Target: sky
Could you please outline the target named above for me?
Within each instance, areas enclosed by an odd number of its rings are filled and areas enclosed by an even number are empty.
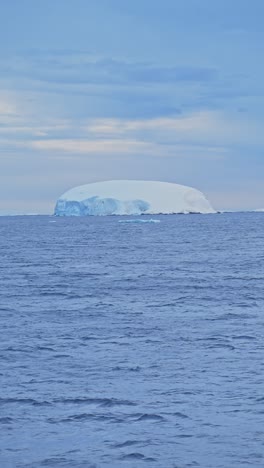
[[[52,213],[58,197],[72,187],[92,182],[115,179],[161,180],[195,187],[205,193],[216,210],[243,210],[264,208],[264,30],[263,26],[264,8],[263,0],[34,0],[0,0],[0,213]]]

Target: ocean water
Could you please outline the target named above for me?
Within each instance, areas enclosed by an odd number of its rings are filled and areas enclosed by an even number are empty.
[[[159,216],[160,223],[118,223],[119,217],[98,218],[0,217],[1,274],[0,279],[0,466],[25,468],[54,467],[104,467],[219,468],[264,467],[264,213],[211,215]]]

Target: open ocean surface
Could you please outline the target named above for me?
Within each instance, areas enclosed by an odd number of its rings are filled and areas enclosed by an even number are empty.
[[[214,215],[159,216],[160,223],[118,223],[119,217],[55,218],[47,216],[0,217],[1,274],[0,279],[0,467],[37,468],[41,467],[178,468],[196,467],[219,468],[264,467],[264,212]]]

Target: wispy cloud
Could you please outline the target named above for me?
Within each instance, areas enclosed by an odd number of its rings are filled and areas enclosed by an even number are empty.
[[[147,119],[80,119],[77,124],[75,120],[58,120],[46,117],[34,122],[28,115],[17,115],[21,121],[0,127],[0,134],[8,146],[8,135],[13,135],[10,145],[32,148],[43,151],[56,151],[70,153],[95,153],[108,154],[121,153],[162,154],[163,156],[178,155],[181,150],[184,154],[193,150],[193,156],[200,154],[202,149],[206,156],[211,152],[212,157],[227,154],[229,150],[237,145],[258,145],[264,142],[264,138],[258,123],[249,121],[244,115],[237,114],[233,116],[215,111],[204,111],[169,117],[163,117]]]
[[[87,84],[106,85],[118,85],[156,83],[162,83],[160,84],[185,82],[194,83],[205,83],[216,81],[218,77],[217,70],[212,67],[207,67],[179,64],[167,66],[159,66],[154,63],[140,62],[96,56],[88,52],[73,52],[69,51],[68,53],[54,52],[40,53],[38,52],[25,55],[21,55],[0,61],[0,70],[3,75],[16,75],[22,77],[28,77],[32,80],[44,81],[65,84]]]
[[[113,136],[121,138],[133,135],[137,135],[153,141],[167,143],[191,143],[216,144],[222,146],[245,143],[258,144],[264,140],[259,123],[250,120],[246,117],[237,115],[225,115],[225,113],[216,111],[203,111],[166,118],[138,119],[99,119],[89,122],[85,128],[88,134],[93,134],[99,137]]]
[[[69,139],[48,139],[46,140],[36,140],[28,142],[28,146],[37,150],[60,151],[70,153],[83,153],[87,154],[91,153],[93,154],[97,153],[104,154],[123,153],[121,154],[132,153],[137,153],[139,152],[143,154],[157,152],[157,147],[154,143],[132,140],[91,140]]]
[[[16,107],[14,102],[13,102],[8,98],[0,93],[0,115],[3,116],[8,116],[12,115],[12,116],[16,115]]]
[[[9,91],[0,90],[0,128],[5,125],[10,125],[10,129],[19,119],[19,115],[18,104],[15,98],[14,93],[10,93]]]
[[[176,57],[174,62],[163,63],[159,60],[141,61],[129,58],[97,55],[88,51],[68,50],[36,50],[23,53],[0,57],[0,86],[24,90],[34,95],[34,99],[39,99],[46,108],[48,102],[51,110],[59,106],[66,112],[73,112],[90,117],[144,118],[174,115],[181,112],[221,108],[232,100],[237,108],[244,106],[242,101],[252,94],[252,87],[248,83],[246,74],[226,72],[214,66],[201,65],[195,61]]]

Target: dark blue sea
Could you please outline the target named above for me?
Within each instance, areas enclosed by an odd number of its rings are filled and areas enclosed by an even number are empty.
[[[219,468],[264,467],[264,213],[227,213],[220,215],[159,216],[160,223],[118,223],[119,217],[57,218],[46,216],[0,217],[0,333],[0,467],[37,468],[41,467],[180,468],[194,467]]]

